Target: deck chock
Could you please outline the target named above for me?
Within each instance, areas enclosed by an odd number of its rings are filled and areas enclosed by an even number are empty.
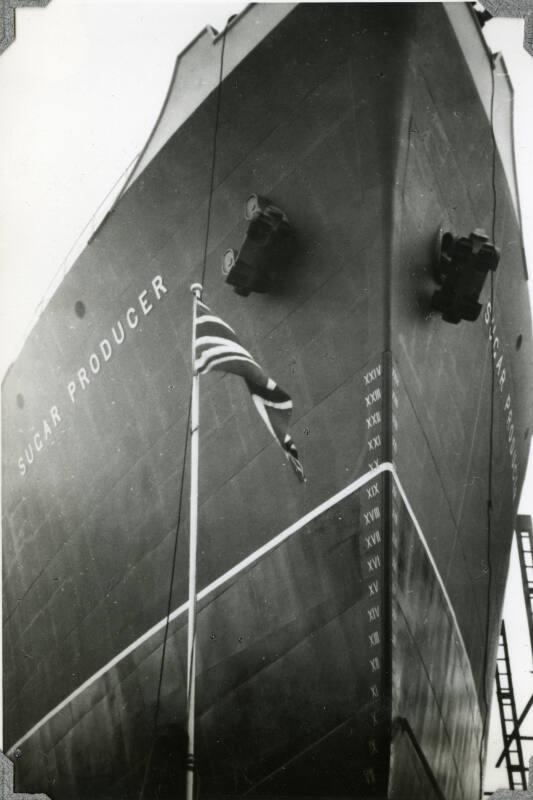
[[[236,293],[242,296],[247,296],[252,292],[267,292],[274,275],[287,261],[290,255],[292,240],[291,228],[286,214],[267,199],[253,193],[246,201],[244,215],[249,224],[243,241],[238,251],[231,249],[227,250],[223,257],[222,271],[227,283],[233,286]]]
[[[491,243],[483,230],[477,229],[467,237],[455,236],[449,232],[444,233],[440,239],[435,268],[435,278],[442,288],[435,291],[432,297],[432,307],[441,313],[444,321],[456,324],[462,320],[475,321],[479,316],[482,306],[478,301],[489,271],[494,272],[498,266],[500,255],[499,250]]]

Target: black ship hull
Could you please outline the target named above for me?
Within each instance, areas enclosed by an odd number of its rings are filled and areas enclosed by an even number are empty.
[[[5,738],[11,753],[20,748],[20,790],[48,792],[54,800],[137,798],[146,771],[171,797],[184,782],[180,758],[158,759],[157,752],[184,753],[188,514],[179,499],[186,449],[190,378],[191,284],[201,276],[209,207],[205,298],[294,399],[293,437],[298,443],[308,482],[299,486],[235,377],[205,376],[201,387],[198,658],[198,772],[201,797],[479,798],[488,700],[516,506],[529,446],[531,363],[530,321],[519,229],[508,176],[505,131],[494,140],[471,60],[490,89],[490,66],[472,15],[464,7],[343,5],[287,7],[252,7],[213,45],[206,34],[181,58],[165,110],[129,188],[55,293],[3,384]],[[492,233],[502,253],[501,266],[484,288],[480,319],[451,326],[431,309],[435,241],[439,228],[464,234],[481,227]],[[243,240],[243,200],[255,191],[286,211],[296,238],[294,257],[279,269],[269,292],[240,299],[224,282],[219,270],[223,252]],[[158,690],[173,551],[178,526],[177,564],[162,681]],[[219,91],[214,76],[224,46],[224,78]],[[150,756],[157,705],[159,746]],[[458,26],[474,53],[467,64]],[[246,35],[258,41],[243,53]]]

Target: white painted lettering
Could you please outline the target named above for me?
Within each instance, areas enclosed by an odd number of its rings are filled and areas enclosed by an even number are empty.
[[[377,402],[381,399],[381,389],[377,388],[366,396],[365,399],[366,406],[367,408]]]
[[[376,530],[367,536],[365,536],[365,540],[367,549],[368,550],[375,546],[381,542],[380,531]]]
[[[90,384],[90,373],[98,375],[104,362],[110,361],[113,351],[110,339],[104,338],[99,342],[98,351],[94,352],[89,356],[88,363],[89,369],[82,367],[77,372],[77,382],[72,381],[68,385],[68,391],[71,401],[75,403],[75,394],[78,384],[84,391]],[[111,328],[112,337],[117,346],[125,341],[125,326],[120,319]],[[134,307],[129,307],[126,312],[125,316],[128,327],[133,330],[139,326],[139,315]],[[148,290],[143,290],[138,296],[139,304],[145,316],[155,307],[148,299]],[[152,282],[153,287],[158,299],[168,291],[160,276],[155,276]]]
[[[368,385],[381,376],[381,365],[376,366],[378,367],[372,369],[363,376],[364,384]]]
[[[379,411],[375,413],[366,418],[367,429],[370,429],[381,422],[381,415]]]
[[[376,569],[380,567],[381,563],[379,555],[378,555],[366,560],[368,561],[367,562],[368,571],[371,572],[375,571]]]
[[[497,353],[500,349],[500,341],[496,334],[497,328],[491,303],[489,302],[486,307],[484,317],[485,324],[488,326],[488,337],[492,344],[492,353],[496,371],[498,375],[498,382],[500,393],[502,393],[506,382],[506,370],[504,364],[504,354]],[[512,398],[510,392],[506,396],[504,407],[504,413],[508,412],[505,420],[505,424],[508,432],[509,454],[511,458],[513,493],[513,501],[517,495],[518,475],[518,468],[513,462],[513,452],[516,446],[514,434],[514,427],[511,431],[512,424]]]
[[[368,512],[363,513],[365,525],[369,525],[381,518],[379,506],[376,506]]]
[[[84,391],[86,384],[87,386],[91,383],[87,375],[86,369],[82,367],[78,371],[78,375],[80,386]]]
[[[98,357],[94,352],[90,357],[89,360],[89,365],[93,374],[97,374],[100,370],[100,361]]]
[[[379,488],[377,483],[373,483],[370,487],[366,489],[367,493],[367,498],[370,499],[380,494]]]
[[[145,300],[149,291],[145,290],[138,296],[140,306],[145,316],[153,309],[153,305]]]
[[[138,324],[138,317],[136,312],[134,308],[129,308],[126,313],[126,317],[128,324],[131,329],[135,329]]]
[[[372,438],[368,443],[368,448],[371,452],[372,451],[378,448],[381,444],[381,437],[378,433],[378,435]]]
[[[117,327],[119,328],[120,334],[120,338],[118,337],[116,332],[115,330],[115,326],[112,327],[112,334],[115,341],[117,345],[119,345],[124,341],[125,337],[125,332],[122,324],[119,320],[117,323]]]
[[[99,343],[100,350],[105,362],[109,361],[110,357],[111,357],[112,351],[111,345],[108,339],[104,339]]]
[[[49,437],[51,436],[52,432],[51,428],[46,420],[43,420],[43,430],[45,442],[46,442]]]
[[[166,286],[164,285],[162,277],[160,275],[156,275],[152,281],[152,286],[158,300],[161,298],[161,294],[166,294],[168,290]]]
[[[121,345],[125,340],[126,326],[133,330],[139,326],[141,315],[147,316],[155,307],[154,296],[159,301],[168,291],[161,275],[155,275],[151,282],[151,287],[142,291],[137,295],[138,303],[136,307],[131,306],[122,315],[122,319],[117,319],[107,336],[99,341],[98,346],[88,357],[86,364],[78,369],[74,378],[67,383],[67,391],[72,405],[76,402],[78,387],[83,391],[89,387],[92,381],[91,375],[97,376],[113,355],[115,345]],[[56,405],[50,408],[49,414],[43,419],[39,430],[28,433],[28,443],[22,456],[17,461],[18,471],[22,476],[26,475],[30,466],[52,437],[53,431],[61,422],[61,417]],[[150,290],[155,294],[150,298]]]

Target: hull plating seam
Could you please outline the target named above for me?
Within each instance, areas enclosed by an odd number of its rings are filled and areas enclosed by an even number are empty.
[[[470,661],[451,601],[421,528],[416,518],[393,464],[389,462],[383,462],[322,503],[290,526],[198,592],[197,599],[202,600],[221,586],[258,561],[265,555],[277,547],[322,513],[362,487],[367,483],[386,471],[391,473],[434,571],[447,603],[453,621],[457,636],[465,653],[472,683],[474,679]],[[19,747],[88,688],[149,639],[165,627],[167,620],[166,616],[149,629],[140,637],[119,653],[50,711],[9,748],[6,755],[11,755]],[[185,613],[189,607],[187,601],[173,611],[168,618],[170,623]]]

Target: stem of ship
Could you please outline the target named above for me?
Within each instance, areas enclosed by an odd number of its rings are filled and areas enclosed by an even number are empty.
[[[193,370],[191,404],[191,463],[190,508],[189,563],[188,626],[187,677],[187,727],[188,747],[186,765],[186,800],[193,800],[194,792],[195,756],[194,752],[195,736],[195,688],[196,666],[196,606],[197,592],[196,583],[197,559],[198,497],[198,471],[199,467],[198,450],[199,428],[199,376],[194,369],[195,351],[195,334],[197,310],[197,303],[202,294],[202,285],[197,283],[190,286],[193,296],[192,365]]]

